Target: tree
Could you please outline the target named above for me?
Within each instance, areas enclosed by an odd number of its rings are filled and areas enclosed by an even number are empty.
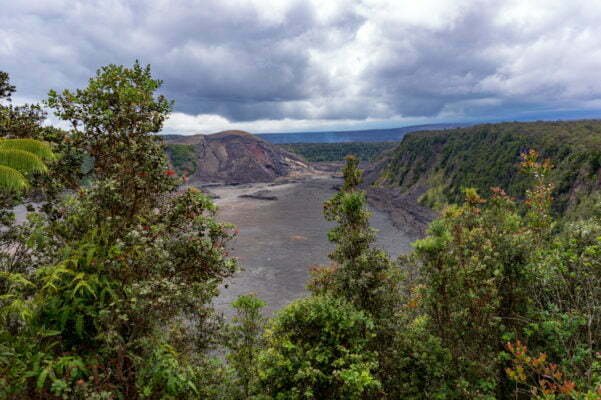
[[[473,189],[465,189],[465,203],[460,206],[450,206],[443,213],[442,218],[432,223],[427,237],[414,243],[420,276],[421,304],[432,325],[432,331],[452,354],[453,370],[457,372],[458,386],[463,386],[459,393],[474,397],[495,396],[502,399],[510,396],[511,388],[505,373],[506,361],[503,357],[506,342],[521,335],[528,323],[531,315],[531,282],[535,279],[532,265],[546,247],[553,220],[550,216],[550,187],[545,181],[545,175],[551,165],[547,162],[537,162],[537,152],[531,151],[523,154],[522,167],[535,178],[534,187],[528,191],[523,206],[499,188],[493,188],[491,198],[485,200]]]
[[[362,180],[362,171],[358,169],[358,158],[348,155],[346,164],[343,170],[344,182],[339,192],[324,204],[324,214],[326,219],[337,224],[328,234],[328,239],[336,245],[330,257],[334,263],[330,276],[325,279],[321,288],[316,280],[312,285],[316,292],[325,290],[335,296],[345,298],[359,309],[367,312],[376,319],[390,317],[400,302],[399,292],[400,274],[385,252],[375,247],[375,230],[369,226],[370,213],[367,209],[366,193],[358,188]]]
[[[375,232],[369,225],[370,214],[365,207],[366,202],[365,195],[358,187],[362,180],[362,171],[358,168],[359,160],[353,156],[347,156],[345,165],[343,169],[343,184],[338,193],[324,204],[324,214],[326,219],[339,224],[328,233],[328,239],[337,245],[330,258],[339,264],[355,260],[375,242]]]
[[[529,318],[532,322],[528,324],[522,338],[534,352],[543,353],[551,363],[558,364],[566,376],[580,388],[601,388],[601,364],[599,359],[601,346],[601,222],[600,215],[586,220],[570,222],[550,244],[533,265],[533,278],[529,287],[534,306]]]
[[[315,293],[323,293],[342,299],[354,305],[357,309],[365,312],[374,320],[375,334],[368,347],[378,355],[379,367],[377,375],[385,390],[389,390],[396,378],[389,373],[398,360],[391,358],[392,353],[390,349],[398,328],[394,321],[403,301],[402,284],[402,272],[390,259],[384,251],[374,246],[375,240],[375,230],[369,226],[370,213],[367,208],[366,193],[358,187],[362,181],[362,171],[358,168],[359,160],[353,156],[348,156],[343,171],[343,184],[339,192],[324,204],[324,214],[326,219],[337,224],[328,234],[328,239],[336,245],[330,256],[333,262],[332,268],[314,270],[314,278],[310,286]]]
[[[26,104],[19,106],[15,106],[11,104],[11,99],[12,95],[16,90],[15,86],[10,84],[9,76],[6,72],[0,71],[0,137],[14,137],[21,138],[26,137],[40,139],[39,135],[43,132],[44,128],[41,125],[42,121],[46,118],[46,114],[39,105],[31,104]]]
[[[161,83],[152,78],[149,67],[143,68],[137,63],[131,68],[112,65],[101,69],[86,88],[61,94],[51,93],[49,102],[61,117],[70,120],[73,126],[71,138],[94,158],[94,171],[91,183],[73,195],[60,200],[54,217],[37,216],[36,226],[31,235],[18,238],[33,256],[29,266],[23,273],[0,277],[6,281],[7,295],[0,299],[0,315],[5,315],[0,333],[5,348],[0,357],[0,376],[6,377],[2,390],[15,398],[102,398],[192,398],[199,395],[202,381],[207,375],[201,366],[206,365],[204,351],[215,342],[219,321],[210,304],[223,279],[233,273],[237,263],[227,256],[226,243],[232,236],[229,227],[214,220],[216,208],[209,198],[197,190],[176,191],[177,182],[168,169],[162,143],[153,133],[160,130],[171,104],[156,92]]]
[[[56,158],[49,144],[44,142],[43,138],[39,135],[42,130],[41,123],[46,116],[38,106],[31,106],[27,105],[16,107],[11,104],[11,97],[16,89],[14,85],[10,84],[9,76],[6,72],[0,71],[0,187],[4,191],[3,196],[4,206],[9,206],[11,198],[27,189],[30,183],[28,178],[32,178],[34,174],[45,174],[48,170],[46,163]]]
[[[511,366],[506,369],[509,378],[516,383],[515,392],[515,397],[521,396],[531,398],[535,400],[562,399],[573,399],[592,400],[601,398],[601,354],[592,355],[596,358],[593,373],[588,382],[583,385],[578,385],[570,379],[558,364],[549,361],[546,353],[541,353],[536,357],[529,355],[528,348],[519,341],[507,344],[507,349],[511,357]]]
[[[5,71],[0,71],[0,100],[9,100],[11,96],[15,91],[15,86],[10,84],[9,77],[8,73],[4,72]]]
[[[261,309],[267,304],[254,295],[242,295],[232,305],[236,311],[236,313],[231,324],[227,328],[225,333],[226,339],[226,347],[229,351],[227,358],[228,363],[236,372],[238,379],[237,385],[240,389],[240,393],[236,397],[240,399],[248,399],[257,394],[258,372],[258,365],[259,355],[264,346],[263,334],[265,322],[264,318],[261,314]]]
[[[453,364],[452,370],[463,384],[464,395],[473,398],[493,398],[501,372],[496,356],[502,349],[503,341],[500,337],[505,333],[516,334],[511,328],[519,316],[512,305],[516,300],[516,288],[524,288],[524,270],[531,247],[531,233],[527,230],[512,201],[501,192],[488,205],[474,190],[467,190],[464,206],[448,208],[442,218],[432,223],[427,237],[416,242],[415,251],[418,259],[422,293],[421,295],[423,308],[431,323],[431,329],[451,353]],[[513,285],[513,290],[506,293],[500,289],[504,284]]]
[[[74,92],[66,90],[60,94],[51,90],[47,104],[54,109],[57,116],[71,123],[73,140],[90,155],[93,161],[93,171],[95,178],[110,183],[120,195],[110,207],[106,207],[101,218],[110,217],[131,219],[138,209],[146,208],[165,192],[173,189],[175,182],[168,170],[162,140],[154,134],[160,130],[172,106],[171,102],[162,95],[154,93],[160,88],[162,81],[152,78],[149,66],[143,68],[137,61],[131,69],[116,65],[109,65],[101,68],[85,89],[79,89]]]

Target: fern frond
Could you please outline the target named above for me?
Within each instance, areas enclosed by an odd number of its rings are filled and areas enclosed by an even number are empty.
[[[51,161],[57,158],[52,151],[51,146],[47,143],[39,140],[23,138],[24,139],[8,139],[0,140],[0,149],[7,149],[22,150],[33,154],[45,161]]]
[[[24,174],[37,173],[44,173],[47,171],[47,167],[41,159],[34,154],[27,151],[14,149],[8,149],[0,149],[0,165],[12,168]]]
[[[11,192],[19,192],[24,190],[28,188],[28,183],[24,175],[18,171],[12,168],[0,164],[0,190]]]

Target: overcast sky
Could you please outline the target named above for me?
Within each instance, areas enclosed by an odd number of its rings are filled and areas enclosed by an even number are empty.
[[[131,65],[136,59],[151,65],[155,76],[164,80],[163,92],[175,102],[175,111],[164,129],[170,133],[206,133],[233,128],[261,132],[389,127],[435,122],[516,119],[594,117],[601,116],[601,2],[592,0],[492,1],[378,0],[252,1],[214,0],[128,0],[76,1],[47,0],[0,0],[0,70],[8,71],[18,90],[16,102],[41,101],[50,89],[82,87],[99,66],[111,63]]]

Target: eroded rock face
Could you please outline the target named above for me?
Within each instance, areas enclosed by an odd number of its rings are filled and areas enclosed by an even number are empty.
[[[247,132],[241,131],[225,131],[211,135],[202,135],[167,137],[166,142],[172,144],[186,144],[194,146],[198,160],[195,173],[189,177],[191,181],[208,183],[213,182],[220,182],[228,184],[262,182],[270,182],[280,177],[293,176],[307,172],[310,168],[301,158],[259,138]]]

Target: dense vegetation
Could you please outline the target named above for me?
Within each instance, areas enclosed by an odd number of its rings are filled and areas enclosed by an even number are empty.
[[[132,68],[110,65],[99,70],[84,89],[50,94],[46,104],[74,128],[67,132],[42,127],[35,117],[26,124],[31,130],[6,130],[3,140],[25,136],[51,147],[53,156],[45,159],[46,174],[27,174],[30,191],[17,193],[3,187],[3,228],[0,232],[0,399],[299,399],[599,399],[601,395],[601,202],[591,197],[585,218],[558,223],[552,212],[554,184],[562,174],[534,150],[522,151],[519,167],[524,190],[517,199],[496,186],[486,198],[472,188],[465,189],[457,205],[447,206],[412,253],[395,261],[375,245],[376,232],[371,228],[358,158],[348,156],[341,190],[324,204],[324,216],[335,225],[327,236],[334,246],[330,265],[313,269],[309,297],[293,302],[268,320],[260,312],[265,303],[250,293],[234,301],[235,317],[226,324],[210,306],[222,281],[236,271],[236,263],[226,251],[232,228],[215,220],[212,200],[195,190],[178,191],[177,173],[169,168],[159,132],[172,104],[157,92],[162,82],[152,78],[150,70],[136,63]],[[45,201],[43,209],[29,214],[26,224],[15,225],[10,207],[33,195]],[[27,116],[13,110],[2,114],[1,126],[11,126]],[[86,159],[93,161],[90,169],[82,166]]]
[[[91,185],[75,187],[75,194],[49,199],[44,212],[32,214],[25,225],[15,226],[10,219],[2,237],[2,268],[0,278],[0,398],[151,398],[197,394],[201,362],[194,361],[214,334],[217,319],[209,304],[222,279],[235,271],[235,261],[227,257],[224,244],[231,236],[227,227],[213,220],[215,208],[208,198],[194,189],[176,194],[178,182],[167,163],[161,141],[152,133],[159,132],[172,104],[156,92],[161,82],[151,78],[149,69],[136,65],[131,69],[112,65],[102,68],[85,89],[60,93],[51,92],[47,103],[59,117],[71,122],[73,130],[67,133],[67,141],[94,160]],[[60,163],[67,155],[59,145],[54,144]]]
[[[533,148],[538,150],[542,157],[551,159],[556,167],[551,172],[549,178],[554,185],[554,208],[559,211],[573,210],[594,191],[598,189],[601,166],[601,121],[593,120],[578,121],[488,124],[445,131],[437,131],[408,134],[390,156],[381,162],[385,164],[378,184],[398,186],[402,192],[413,191],[420,192],[427,190],[420,200],[426,205],[441,209],[445,204],[460,202],[465,188],[473,187],[482,193],[489,193],[490,188],[495,186],[502,187],[510,196],[522,196],[528,185],[528,177],[519,171],[518,159],[521,152]]]
[[[310,162],[326,162],[343,161],[347,155],[354,155],[365,161],[373,161],[379,154],[388,149],[394,148],[395,144],[390,142],[350,142],[348,143],[305,143],[281,144],[280,146],[287,150],[303,157]]]

